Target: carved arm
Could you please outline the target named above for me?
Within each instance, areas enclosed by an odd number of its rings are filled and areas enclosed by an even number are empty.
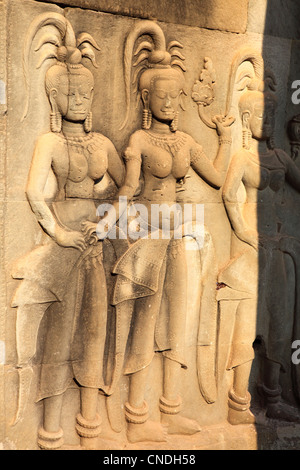
[[[231,132],[230,127],[234,121],[233,117],[224,118],[221,116],[215,116],[213,120],[216,125],[217,132],[219,136],[219,147],[217,155],[213,163],[208,159],[203,151],[201,146],[195,143],[191,152],[191,166],[197,173],[211,185],[219,189],[224,183],[230,158],[231,140]]]
[[[223,199],[230,222],[236,236],[242,241],[252,246],[257,250],[258,242],[258,233],[249,227],[244,218],[242,209],[244,204],[248,202],[241,203],[238,199],[238,191],[240,186],[243,181],[244,171],[244,162],[242,157],[238,154],[233,156],[227,175],[225,183],[223,187]]]
[[[31,207],[39,223],[49,236],[57,242],[60,246],[73,247],[82,250],[86,247],[83,235],[79,232],[73,231],[66,231],[59,225],[45,201],[43,192],[51,169],[52,160],[51,153],[43,138],[40,138],[37,142],[34,152],[28,179],[26,190],[26,194]]]

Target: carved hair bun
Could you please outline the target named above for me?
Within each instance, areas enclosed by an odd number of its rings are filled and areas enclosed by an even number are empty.
[[[169,65],[171,62],[171,56],[167,51],[161,50],[153,50],[149,55],[149,63],[154,64]]]
[[[64,46],[60,46],[58,49],[57,54],[58,60],[61,62],[65,62],[67,58],[68,54],[67,48]]]
[[[82,55],[79,49],[75,48],[68,48],[68,53],[69,53],[68,57],[67,62],[71,64],[80,64],[80,63],[82,59]]]

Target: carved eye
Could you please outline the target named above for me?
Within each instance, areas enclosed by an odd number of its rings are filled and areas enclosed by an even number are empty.
[[[157,98],[161,99],[165,99],[167,94],[163,92],[157,92],[156,95]]]

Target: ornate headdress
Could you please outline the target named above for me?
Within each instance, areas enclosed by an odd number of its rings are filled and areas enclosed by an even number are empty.
[[[97,67],[94,51],[91,46],[100,51],[100,49],[96,42],[89,33],[80,33],[76,39],[74,31],[71,24],[63,15],[54,12],[50,12],[39,15],[35,18],[31,24],[24,44],[23,61],[23,66],[26,91],[26,101],[25,108],[22,120],[26,117],[29,107],[30,88],[29,83],[29,59],[31,47],[36,35],[43,27],[50,25],[56,27],[57,33],[52,30],[45,32],[41,37],[35,49],[35,53],[40,51],[41,56],[37,68],[40,68],[47,59],[56,59],[56,64],[62,65],[70,73],[74,70],[80,68],[87,70],[82,63],[83,56],[89,58],[94,66]],[[42,51],[44,45],[49,45]]]
[[[178,49],[184,47],[177,41],[171,41],[167,48],[164,33],[158,24],[152,21],[145,20],[137,23],[128,36],[126,41],[124,55],[124,72],[126,103],[126,115],[123,123],[121,129],[125,127],[129,117],[131,101],[131,94],[132,88],[138,99],[138,92],[146,88],[150,89],[152,81],[158,76],[170,78],[174,78],[181,83],[183,89],[184,81],[183,73],[186,69],[183,63],[185,59]],[[134,51],[136,41],[144,35],[150,36],[150,40],[146,39],[142,40]],[[132,77],[132,68],[135,68],[135,70]],[[137,58],[133,64],[133,56]]]
[[[274,75],[269,68],[265,68],[263,59],[259,52],[246,48],[240,50],[235,57],[232,64],[232,69],[231,82],[229,86],[229,90],[227,104],[227,108],[230,108],[233,91],[234,83],[237,83],[237,90],[244,92],[239,99],[239,107],[241,112],[247,109],[250,110],[256,99],[263,101],[264,105],[271,104],[271,106],[276,107],[277,103],[277,98],[275,94],[277,83]],[[254,74],[250,72],[242,72],[236,79],[236,73],[239,66],[246,61],[250,61],[253,66]],[[243,129],[243,147],[249,150],[249,144],[251,136],[251,132],[247,129]],[[274,148],[274,136],[272,135],[268,142],[269,148]]]

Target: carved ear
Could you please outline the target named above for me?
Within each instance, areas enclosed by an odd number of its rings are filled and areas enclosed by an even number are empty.
[[[94,87],[92,87],[91,90],[91,97],[90,102],[92,103],[93,102],[94,92]]]
[[[145,108],[149,108],[149,105],[150,93],[148,89],[143,89],[141,92],[141,97]]]
[[[49,93],[49,100],[51,107],[52,112],[57,112],[58,110],[58,109],[56,101],[57,94],[57,90],[56,88],[52,88]]]
[[[184,105],[184,97],[188,96],[187,95],[186,91],[183,88],[180,92],[179,101],[179,105],[183,111],[186,111],[186,109]]]
[[[244,113],[243,111],[242,118],[242,122],[243,128],[249,128],[249,123],[250,113],[249,111],[245,111]]]

